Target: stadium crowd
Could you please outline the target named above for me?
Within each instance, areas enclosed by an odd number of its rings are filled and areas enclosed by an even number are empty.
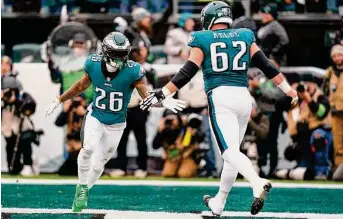
[[[297,90],[300,98],[298,105],[291,108],[282,92],[269,81],[259,71],[249,75],[249,87],[253,107],[246,134],[240,148],[252,160],[256,170],[262,176],[271,178],[305,180],[322,179],[343,180],[343,39],[339,38],[331,50],[332,66],[328,66],[324,79],[308,74],[298,74],[288,79]],[[133,131],[137,143],[138,155],[133,175],[140,178],[146,177],[150,173],[156,173],[151,169],[156,168],[163,177],[218,177],[220,171],[216,166],[215,143],[212,137],[208,120],[207,101],[203,85],[202,76],[199,72],[189,84],[178,92],[178,98],[186,101],[188,107],[180,114],[164,111],[152,144],[153,149],[163,148],[162,163],[148,157],[147,135],[146,124],[150,114],[139,110],[140,97],[137,93],[133,94],[127,115],[127,125],[118,148],[118,156],[108,163],[106,173],[113,178],[131,174],[130,160],[127,156],[127,145],[130,132]],[[77,1],[43,1],[29,1],[32,7],[43,13],[54,13],[60,11],[64,4],[70,6],[68,10],[78,10],[82,12],[109,12],[104,10],[119,9],[119,12],[131,12],[132,23],[128,23],[124,18],[118,17],[114,20],[115,30],[124,33],[130,40],[132,47],[130,58],[140,63],[146,71],[146,77],[151,89],[159,87],[163,79],[157,77],[158,73],[151,63],[182,64],[188,59],[190,49],[187,44],[190,33],[196,30],[196,22],[189,10],[181,13],[175,26],[171,27],[166,35],[163,49],[166,59],[151,56],[152,36],[159,30],[153,27],[159,23],[166,23],[172,12],[170,7],[171,1],[86,1],[80,6]],[[40,174],[37,166],[32,158],[32,143],[39,145],[39,137],[44,132],[35,128],[30,116],[35,113],[36,103],[21,85],[12,69],[13,64],[10,57],[4,55],[1,60],[2,86],[2,134],[6,140],[7,162],[10,173],[16,174],[20,173],[25,176]],[[279,11],[295,11],[301,1],[285,1],[271,3],[259,8],[262,19],[262,27],[258,30],[254,21],[246,16],[242,4],[234,2],[234,17],[233,28],[249,28],[256,34],[256,40],[266,55],[279,67],[287,65],[286,49],[290,40],[285,29],[278,21]],[[67,127],[65,139],[68,158],[57,172],[62,175],[77,175],[77,156],[81,146],[81,132],[82,120],[92,96],[91,87],[85,93],[64,104],[62,112],[58,116],[54,124],[60,127]],[[52,82],[61,85],[61,93],[67,89],[82,76],[84,63],[90,51],[88,40],[84,33],[76,33],[68,43],[72,53],[59,59],[54,59],[51,54],[43,49],[42,58],[48,65]],[[284,152],[284,158],[295,163],[292,169],[278,169],[279,156],[278,147],[278,138],[280,133],[288,132],[291,137],[291,142]],[[24,11],[32,9],[18,5],[16,1],[4,1],[2,11]],[[332,13],[338,12],[338,1],[328,0],[326,9]],[[151,13],[161,11],[167,7],[159,19],[153,20]],[[132,9],[127,6],[134,3],[141,7]],[[181,5],[199,4],[199,2],[187,3],[179,1]]]
[[[2,12],[36,12],[42,15],[53,14],[59,14],[65,4],[68,8],[68,12],[75,13],[130,13],[132,10],[132,4],[144,8],[145,8],[154,13],[163,11],[164,8],[170,6],[170,2],[167,0],[57,0],[53,1],[45,0],[24,0],[20,1],[14,0],[2,0]],[[339,12],[340,8],[343,4],[342,0],[334,0],[318,1],[312,0],[308,1],[294,0],[278,0],[276,1],[279,11],[287,13],[321,12],[325,12],[330,14]],[[191,1],[187,0],[178,0],[178,4],[181,12],[199,13],[201,10],[210,0],[195,0]],[[252,12],[257,13],[262,6],[273,1],[265,0],[258,0],[260,1],[253,0],[251,3],[251,8]],[[227,1],[232,4],[241,3],[238,1]]]

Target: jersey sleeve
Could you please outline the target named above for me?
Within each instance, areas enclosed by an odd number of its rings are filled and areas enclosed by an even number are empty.
[[[192,47],[196,47],[201,48],[201,45],[198,38],[199,38],[199,34],[196,32],[192,32],[188,40],[188,46]]]
[[[91,71],[92,59],[92,55],[88,56],[84,64],[84,71],[87,72],[85,73],[89,75]]]
[[[139,64],[137,62],[137,66],[135,66],[135,71],[133,72],[135,72],[133,76],[133,82],[137,81],[141,79],[145,76],[145,71],[143,67]]]
[[[256,41],[255,37],[254,32],[249,29],[244,29],[245,35],[246,35],[247,41],[249,44],[250,45],[255,42],[256,42]]]

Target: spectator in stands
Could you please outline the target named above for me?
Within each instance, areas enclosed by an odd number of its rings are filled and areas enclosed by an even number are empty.
[[[216,166],[215,151],[214,147],[216,147],[215,143],[212,141],[212,137],[211,130],[209,122],[209,117],[207,108],[208,104],[206,95],[204,90],[203,75],[200,71],[194,76],[190,82],[181,89],[178,93],[178,98],[185,101],[187,105],[186,109],[182,112],[188,114],[195,113],[201,115],[203,118],[202,126],[202,130],[205,135],[205,142],[208,146],[208,150],[205,155],[206,164],[204,171],[200,172],[199,175],[202,176],[215,178],[218,177]]]
[[[261,112],[268,115],[270,123],[269,126],[270,126],[267,138],[265,139],[267,147],[259,147],[259,158],[258,162],[260,167],[267,164],[268,153],[269,155],[269,172],[266,177],[271,177],[277,167],[278,163],[278,144],[279,128],[283,121],[283,117],[282,114],[284,110],[282,104],[282,98],[284,95],[280,89],[275,86],[271,81],[266,79],[264,75],[260,74],[260,75],[254,78],[249,78],[249,89],[253,97],[254,97]],[[260,173],[261,177],[266,176],[260,168]]]
[[[287,123],[289,134],[290,134],[294,144],[286,149],[285,154],[286,160],[297,160],[297,167],[303,167],[302,176],[304,176],[306,169],[307,170],[311,171],[306,173],[313,173],[312,177],[319,178],[326,178],[329,171],[328,167],[330,147],[331,147],[332,138],[330,130],[330,120],[328,115],[330,110],[329,100],[328,99],[314,81],[314,77],[310,74],[301,75],[301,80],[299,84],[293,84],[297,89],[300,100],[297,106],[289,110],[287,114]],[[280,171],[275,174],[280,177]]]
[[[192,14],[188,13],[185,13],[181,14],[177,23],[178,27],[173,29],[169,30],[167,34],[166,39],[164,46],[164,52],[168,55],[167,59],[167,63],[170,64],[181,64],[185,63],[188,59],[189,55],[190,47],[187,46],[187,44],[190,34],[194,29],[195,22],[194,21],[192,17]]]
[[[113,22],[114,24],[114,31],[116,31],[120,32],[124,34],[128,27],[128,23],[127,22],[124,18],[120,17],[116,17]]]
[[[204,137],[200,130],[201,126],[202,118],[195,114],[189,115],[185,126],[183,124],[181,117],[179,115],[167,110],[164,113],[159,126],[158,131],[153,141],[153,148],[156,149],[163,147],[164,151],[163,157],[165,161],[163,168],[162,175],[164,177],[183,177],[187,178],[196,176],[198,165],[195,158],[199,145],[204,139]]]
[[[78,80],[83,76],[84,72],[83,67],[84,69],[84,64],[89,54],[90,44],[86,37],[85,33],[76,33],[73,37],[73,39],[69,41],[69,46],[72,50],[72,53],[68,55],[62,57],[59,63],[54,63],[50,56],[48,59],[48,67],[50,71],[51,80],[55,83],[61,84],[61,94],[65,91]],[[85,96],[87,103],[92,101],[93,90],[91,85],[85,92]]]
[[[269,130],[269,118],[260,111],[254,98],[252,96],[252,109],[251,114],[245,135],[241,144],[241,149],[249,158],[252,162],[258,174],[262,166],[258,159],[259,155],[258,151],[265,147],[268,147],[265,140],[268,134]]]
[[[255,21],[252,19],[245,16],[245,10],[242,4],[242,2],[233,2],[233,9],[232,11],[234,20],[232,26],[232,28],[247,28],[253,31],[255,34],[256,36],[256,30],[257,30]]]
[[[285,63],[286,48],[289,42],[289,39],[286,31],[282,25],[277,21],[278,17],[278,11],[276,3],[270,3],[262,8],[262,22],[263,26],[258,30],[257,35],[259,42],[261,48],[268,58],[269,58],[278,66],[279,66]]]
[[[324,85],[323,89],[325,94],[329,96],[329,100],[331,108],[331,119],[332,131],[334,142],[334,164],[335,168],[343,164],[343,45],[338,44],[332,47],[331,53],[331,57],[333,61],[334,65],[328,68],[325,77]]]
[[[158,28],[155,28],[162,25],[160,24],[165,24],[172,13],[173,7],[169,0],[169,7],[165,11],[160,19],[153,20],[149,11],[144,8],[139,7],[134,9],[131,14],[133,21],[129,27],[125,34],[128,38],[132,46],[138,48],[145,47],[149,50],[150,46],[152,45],[151,40],[152,36],[157,34]]]
[[[84,95],[79,95],[81,96],[76,97],[71,100],[66,101],[63,106],[63,111],[60,113],[55,122],[55,126],[64,127],[67,125],[66,132],[66,139],[65,137],[66,145],[66,150],[69,154],[67,159],[64,163],[59,169],[58,174],[63,175],[77,175],[77,159],[79,152],[81,148],[81,139],[80,134],[82,137],[81,129],[83,121],[83,118],[86,113],[86,103]]]
[[[157,13],[162,11],[163,9],[168,7],[168,5],[167,1],[163,0],[121,0],[120,9],[121,12],[124,13],[130,12],[130,8],[132,5],[136,5],[140,7],[145,8],[154,13]]]
[[[44,15],[49,13],[54,14],[61,13],[62,9],[63,6],[65,5],[68,12],[78,12],[80,9],[80,5],[81,1],[77,0],[59,0],[55,1],[45,0],[41,0],[41,8],[40,13]]]
[[[279,4],[281,5],[280,9],[281,7],[281,11],[286,12],[292,12],[294,13],[296,9],[296,7],[295,0],[284,0]]]
[[[21,90],[21,85],[14,76],[6,76],[2,78],[1,95],[2,105],[1,114],[2,122],[1,130],[6,142],[6,149],[8,169],[10,174],[17,174],[19,173],[23,176],[29,176],[38,175],[39,173],[38,163],[33,161],[32,154],[32,143],[39,145],[39,137],[44,133],[40,130],[35,132],[33,121],[32,123],[31,116],[35,113],[36,103],[30,94]]]

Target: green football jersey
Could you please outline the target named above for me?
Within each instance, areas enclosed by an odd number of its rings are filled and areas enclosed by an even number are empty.
[[[235,29],[209,30],[194,32],[191,35],[188,44],[191,47],[198,47],[204,52],[204,59],[202,65],[202,69],[204,80],[206,93],[219,86],[229,86],[248,87],[248,78],[247,73],[250,62],[250,46],[255,40],[254,34],[251,30],[244,28],[239,29]]]
[[[138,63],[130,60],[126,62],[118,74],[113,78],[105,77],[102,70],[102,57],[97,55],[90,55],[85,62],[85,72],[89,75],[94,91],[92,107],[92,116],[99,120],[102,124],[111,125],[126,122],[126,111],[134,88],[133,83],[141,79],[144,75],[144,71]]]

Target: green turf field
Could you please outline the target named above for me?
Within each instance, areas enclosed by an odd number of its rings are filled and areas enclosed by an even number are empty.
[[[74,184],[63,185],[63,180],[58,181],[59,185],[54,185],[53,181],[46,184],[41,180],[39,184],[16,183],[14,179],[12,183],[2,183],[1,188],[1,207],[6,209],[6,214],[2,214],[3,218],[116,218],[146,218],[147,215],[156,215],[151,218],[167,218],[171,217],[184,218],[209,218],[204,211],[208,211],[202,203],[202,196],[205,194],[215,195],[217,191],[217,187],[205,184],[211,182],[205,182],[204,186],[171,186],[165,181],[155,181],[153,185],[129,185],[125,186],[125,181],[121,181],[121,185],[96,185],[90,190],[89,205],[89,210],[80,215],[76,214],[70,214],[70,210],[74,194],[75,188]],[[343,218],[343,186],[333,184],[334,188],[297,188],[293,186],[290,188],[283,188],[277,185],[270,193],[264,208],[262,216],[265,218],[314,218],[313,213],[321,214],[316,218],[323,218],[323,214],[337,214],[335,215],[330,215],[334,218]],[[252,190],[244,185],[243,187],[234,187],[231,192],[225,210],[228,215],[221,218],[245,218],[250,217],[249,212],[252,199]],[[178,213],[176,216],[166,214],[165,212]],[[142,217],[133,215],[138,212]],[[310,214],[299,214],[301,213],[312,213]]]

